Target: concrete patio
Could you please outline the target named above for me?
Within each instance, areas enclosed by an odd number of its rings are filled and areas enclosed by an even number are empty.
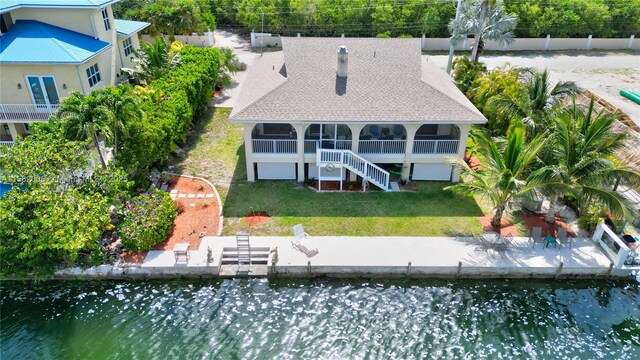
[[[272,251],[268,265],[256,268],[252,275],[319,276],[389,276],[438,277],[508,277],[519,278],[542,277],[603,277],[624,275],[617,269],[610,268],[612,262],[590,239],[575,239],[571,247],[547,248],[539,244],[533,249],[527,238],[516,238],[504,254],[493,251],[480,251],[473,238],[435,237],[327,237],[308,237],[301,242],[308,249],[317,250],[317,254],[309,257],[292,246],[292,237],[251,237],[251,247],[269,247]],[[224,267],[236,269],[237,265],[220,266],[223,248],[235,248],[235,237],[204,237],[199,249],[190,251],[191,258],[188,264],[176,264],[173,253],[169,251],[150,251],[140,269],[168,273],[180,269],[180,273],[192,271],[199,274],[222,275],[236,275]],[[207,248],[211,248],[214,262],[207,264]]]

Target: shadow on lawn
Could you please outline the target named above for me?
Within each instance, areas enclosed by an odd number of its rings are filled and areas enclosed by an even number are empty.
[[[223,205],[223,216],[228,217],[242,217],[254,211],[266,212],[273,217],[392,217],[400,218],[423,217],[467,217],[482,216],[482,211],[475,200],[459,196],[442,189],[451,184],[446,182],[417,182],[419,192],[394,192],[372,191],[365,193],[354,192],[350,193],[319,193],[307,188],[303,188],[294,181],[258,181],[251,183],[246,181],[246,169],[244,153],[244,145],[238,149],[239,155],[231,184]]]

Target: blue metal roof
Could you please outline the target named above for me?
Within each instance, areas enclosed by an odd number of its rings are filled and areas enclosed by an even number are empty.
[[[0,4],[0,12],[4,12],[16,9],[22,7],[32,7],[39,8],[37,7],[52,8],[99,8],[116,2],[120,0],[3,0]]]
[[[111,44],[83,34],[33,20],[17,20],[7,33],[3,34],[0,38],[0,63],[50,63],[77,64],[85,62],[99,53],[109,48]]]
[[[120,19],[115,19],[115,26],[116,30],[119,35],[124,35],[129,36],[133,34],[142,30],[150,25],[150,23],[146,22],[137,21]]]

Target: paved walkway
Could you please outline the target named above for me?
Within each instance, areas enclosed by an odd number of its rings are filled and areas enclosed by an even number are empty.
[[[215,47],[222,47],[231,48],[241,62],[247,63],[247,70],[250,67],[257,55],[257,54],[251,52],[251,47],[249,41],[242,38],[234,33],[222,30],[214,30]],[[226,107],[231,108],[235,106],[235,102],[238,97],[247,75],[248,71],[242,71],[232,75],[232,79],[234,84],[231,88],[227,88],[223,91],[222,96],[212,100],[212,105],[219,107]]]

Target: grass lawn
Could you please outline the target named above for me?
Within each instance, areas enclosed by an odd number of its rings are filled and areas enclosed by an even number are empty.
[[[292,181],[258,181],[254,183],[247,182],[241,125],[227,123],[230,109],[216,108],[207,113],[194,127],[185,150],[176,161],[173,170],[184,174],[204,177],[216,185],[223,201],[224,235],[231,235],[239,231],[250,231],[254,235],[290,235],[292,226],[301,222],[309,234],[315,235],[440,236],[449,236],[465,234],[480,234],[482,230],[479,219],[483,212],[477,202],[472,199],[464,198],[441,189],[450,183],[434,182],[417,182],[418,193],[390,193],[379,191],[364,193],[318,193],[310,189],[301,189]],[[253,210],[266,212],[272,217],[268,223],[250,228],[242,218]]]

